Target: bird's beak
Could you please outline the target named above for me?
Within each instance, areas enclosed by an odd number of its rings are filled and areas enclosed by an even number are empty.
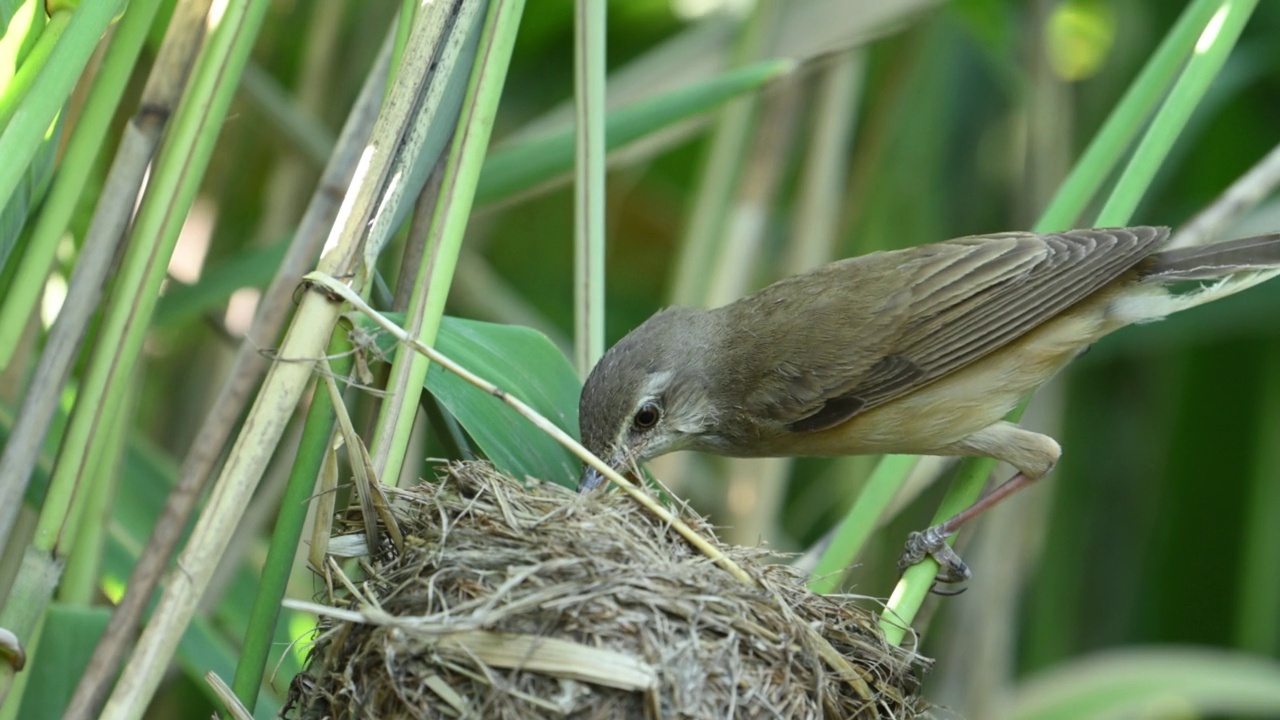
[[[579,483],[579,493],[585,493],[607,485],[608,480],[602,473],[589,465],[585,465]],[[611,453],[600,457],[609,467],[618,470],[627,466],[627,455],[623,453]]]
[[[585,493],[596,489],[602,486],[606,483],[606,478],[597,470],[593,467],[587,465],[584,469],[579,482],[579,493]]]

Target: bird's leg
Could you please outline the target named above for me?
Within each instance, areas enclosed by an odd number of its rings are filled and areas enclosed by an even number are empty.
[[[1032,483],[1035,479],[1022,472],[1018,472],[1008,480],[995,488],[973,504],[942,523],[920,532],[909,533],[903,555],[899,558],[898,565],[900,571],[923,560],[926,555],[933,557],[940,565],[938,581],[944,583],[958,583],[969,579],[972,573],[966,564],[946,541],[957,532],[962,525],[994,506],[1012,494]]]
[[[1059,445],[1049,437],[1024,430],[1010,423],[1000,422],[942,449],[941,454],[995,457],[1020,469],[1008,480],[996,487],[973,504],[942,523],[909,535],[904,552],[898,562],[899,569],[903,570],[931,555],[939,564],[938,582],[959,584],[972,576],[970,569],[946,541],[958,531],[961,526],[1048,473],[1061,455]]]

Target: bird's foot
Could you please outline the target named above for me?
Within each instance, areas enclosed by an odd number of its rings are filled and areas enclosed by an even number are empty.
[[[922,561],[927,556],[932,557],[940,566],[937,576],[937,583],[950,584],[961,583],[971,578],[972,573],[967,565],[946,541],[955,532],[946,528],[944,524],[931,527],[921,532],[913,532],[909,534],[904,550],[897,563],[900,571],[904,571],[909,567]],[[963,588],[957,591],[940,591],[935,584],[933,592],[946,595],[962,593]]]

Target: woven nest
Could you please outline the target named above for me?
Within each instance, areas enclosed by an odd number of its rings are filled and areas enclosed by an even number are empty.
[[[295,679],[283,717],[301,718],[797,718],[917,718],[925,708],[916,695],[921,659],[886,643],[872,617],[846,597],[818,596],[806,591],[803,576],[758,549],[717,546],[759,582],[754,588],[734,579],[620,492],[579,495],[548,483],[526,488],[483,463],[450,465],[436,483],[386,492],[404,537],[399,550],[389,541],[361,563],[362,578],[328,577],[327,613],[311,652],[308,669]],[[687,522],[711,538],[706,521],[685,514]]]

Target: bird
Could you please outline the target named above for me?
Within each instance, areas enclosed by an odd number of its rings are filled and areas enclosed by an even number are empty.
[[[971,571],[945,541],[964,524],[1015,492],[1051,472],[1062,452],[1055,439],[1005,420],[1012,409],[1098,339],[1127,325],[1145,323],[1246,289],[1280,273],[1280,233],[1167,250],[1168,227],[1137,226],[1044,233],[999,232],[842,259],[782,280],[714,310],[675,306],[657,312],[611,347],[591,370],[579,396],[580,437],[584,446],[614,469],[625,471],[644,461],[680,449],[734,457],[831,457],[887,453],[995,458],[1015,468],[1015,474],[953,518],[908,536],[900,569],[932,556],[939,563],[938,582],[955,583],[971,578]],[[587,466],[578,489],[585,493],[605,484],[602,474]]]

